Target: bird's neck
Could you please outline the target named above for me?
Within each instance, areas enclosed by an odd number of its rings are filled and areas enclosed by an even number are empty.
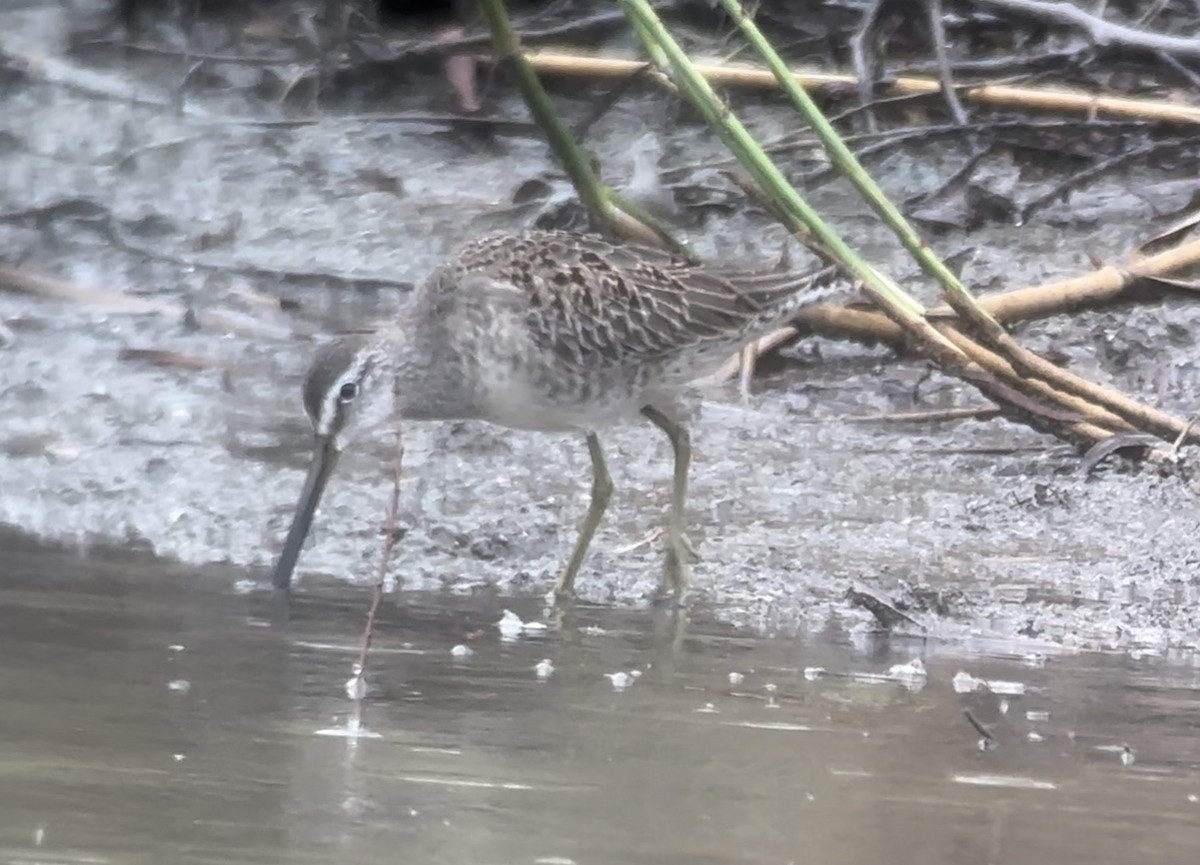
[[[401,310],[397,317],[398,325],[390,329],[384,337],[385,356],[402,416],[412,420],[440,420],[463,419],[477,416],[470,395],[467,391],[462,358],[439,321],[433,321],[419,310],[411,307]]]

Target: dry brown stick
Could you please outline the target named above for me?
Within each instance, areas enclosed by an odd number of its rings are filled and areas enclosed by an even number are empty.
[[[1005,358],[1012,366],[1016,373],[1030,383],[1041,382],[1053,390],[1084,400],[1125,423],[1130,431],[1147,431],[1169,441],[1186,434],[1194,441],[1200,441],[1200,434],[1192,433],[1184,421],[1134,400],[1119,392],[1087,380],[1053,364],[1022,346],[996,323],[979,314],[968,304],[961,303],[957,298],[947,295],[948,301],[983,343]],[[1121,428],[1111,423],[1104,424],[1115,430]]]
[[[0,290],[8,289],[35,296],[79,303],[99,308],[111,313],[136,315],[151,314],[182,318],[186,316],[202,329],[230,331],[258,337],[285,338],[293,332],[281,326],[275,326],[252,317],[213,309],[196,309],[174,301],[142,298],[107,289],[75,283],[21,269],[0,265]]]
[[[200,372],[212,369],[229,369],[229,365],[217,360],[167,349],[147,348],[127,348],[120,349],[117,356],[119,361],[125,362],[144,363],[166,369],[175,369],[193,372]]]
[[[112,313],[144,314],[153,313],[172,315],[182,315],[186,309],[180,304],[161,300],[152,300],[92,286],[87,286],[0,264],[0,288],[6,288],[28,294],[60,300],[76,302],[98,307]]]
[[[912,422],[923,423],[944,422],[968,419],[989,419],[1001,414],[1003,410],[993,404],[988,406],[964,407],[918,411],[881,413],[870,415],[846,415],[838,418],[841,422],[858,423],[908,423]]]
[[[737,357],[739,367],[738,371],[738,387],[740,396],[744,400],[748,399],[750,394],[750,383],[754,376],[760,354],[758,341],[751,341],[742,347]]]
[[[1024,417],[1039,413],[1044,419],[1034,427],[1045,430],[1051,425],[1059,425],[1071,433],[1066,437],[1079,443],[1091,445],[1114,433],[1135,431],[1134,427],[1119,416],[1074,394],[1060,392],[1043,380],[1026,378],[1005,357],[981,345],[953,328],[948,321],[940,321],[934,326],[961,354],[961,363],[946,366],[948,373],[965,379],[998,402],[1017,407]],[[735,356],[713,376],[719,381],[725,380],[737,372],[740,356]],[[978,375],[961,374],[972,364],[995,380],[993,384]],[[830,310],[861,316],[882,316],[857,310],[825,307]],[[1034,405],[1031,398],[1020,399],[1022,392],[1030,392],[1044,404]],[[778,331],[762,339],[784,338],[784,331]]]
[[[884,343],[899,347],[905,345],[904,331],[899,326],[877,311],[852,307],[840,307],[833,304],[823,303],[806,307],[793,318],[794,325],[787,329],[793,334],[807,332],[835,339],[849,339],[867,344]]]
[[[1134,432],[1135,428],[1120,417],[1075,395],[1059,391],[1042,380],[1023,377],[1008,359],[971,339],[945,322],[938,327],[942,334],[980,368],[990,374],[1000,386],[1014,389],[1018,394],[1032,392],[1036,398],[1046,401],[1042,414],[1047,422],[1032,425],[1045,431],[1049,422],[1070,434],[1063,437],[1082,443],[1091,444],[1106,438],[1114,432]],[[1014,400],[1014,394],[996,387],[987,387],[988,381],[965,376],[976,387],[1003,407]],[[1056,414],[1051,411],[1054,406],[1061,410]]]
[[[1134,427],[1117,415],[1074,394],[1061,392],[1042,380],[1026,378],[1005,357],[981,345],[955,329],[949,321],[935,322],[935,327],[959,352],[961,360],[947,364],[944,357],[939,361],[947,372],[967,381],[1001,405],[1007,414],[1020,413],[1024,420],[1036,415],[1042,419],[1030,425],[1087,445],[1103,440],[1113,433],[1135,431]],[[860,316],[876,316],[880,314],[847,309],[838,311]],[[736,371],[736,357],[717,374],[727,373],[730,366]],[[1023,394],[1033,393],[1033,398]]]
[[[1005,341],[1005,355],[987,348],[954,329],[948,321],[940,321],[937,328],[964,356],[1011,389],[1002,393],[980,386],[980,381],[970,376],[966,377],[986,395],[996,396],[998,402],[1011,402],[1017,392],[1030,391],[1048,407],[1059,406],[1063,413],[1056,416],[1047,415],[1047,421],[1059,423],[1072,432],[1069,438],[1081,443],[1095,443],[1117,432],[1133,432],[1140,428],[1151,429],[1169,439],[1183,432],[1183,422],[1059,369],[1021,346],[1001,331]],[[737,358],[733,358],[716,375],[718,380],[728,379],[737,369]],[[883,318],[879,314],[824,306],[828,311]],[[793,328],[777,331],[762,340],[774,339],[781,341],[797,331]],[[1055,387],[1062,375],[1070,376],[1072,386],[1062,389]],[[1023,360],[1020,366],[1013,361],[1013,354]],[[1047,375],[1047,366],[1061,375]],[[1089,397],[1100,400],[1101,406],[1089,401]],[[1108,410],[1115,405],[1122,410]]]
[[[799,330],[791,325],[774,331],[747,344],[740,352],[733,356],[718,370],[711,376],[715,382],[727,381],[735,375],[739,375],[739,390],[743,392],[743,396],[748,392],[749,378],[752,377],[754,367],[759,357],[790,341],[799,334]]]
[[[960,87],[960,96],[975,104],[1084,114],[1090,117],[1127,117],[1178,124],[1200,125],[1200,107],[1159,100],[1149,100],[1106,96],[1062,88],[1022,87],[1008,85],[984,84]],[[535,52],[524,55],[539,73],[602,78],[622,78],[633,74],[646,65],[641,61],[621,58],[545,52]],[[755,67],[723,64],[695,64],[698,71],[714,84],[776,90],[778,84],[771,71]],[[807,89],[853,91],[857,84],[856,76],[821,72],[795,71],[796,80]],[[883,88],[893,94],[923,95],[940,93],[941,85],[935,78],[898,77],[883,83]],[[481,56],[481,60],[491,62],[489,57]]]
[[[1187,267],[1200,265],[1200,239],[1184,243],[1155,255],[1139,259],[1126,268],[1108,265],[1083,275],[1038,286],[1032,286],[982,297],[977,302],[1000,323],[1013,323],[1099,306],[1122,298],[1139,279],[1160,277]],[[817,304],[803,309],[793,319],[794,324],[760,339],[760,353],[776,348],[803,332],[839,339],[849,339],[870,344],[883,343],[899,346],[905,342],[902,329],[879,312],[829,304]],[[955,311],[944,305],[929,310],[929,318],[953,317]],[[728,363],[716,374],[719,379],[727,379],[733,374]]]
[[[1140,277],[1151,273],[1131,274],[1110,266],[1084,276],[1045,285],[1024,288],[980,298],[979,303],[1000,322],[1009,323],[1066,313],[1082,308],[1099,306],[1117,299]],[[757,342],[757,352],[761,356],[789,343],[800,335],[808,333],[832,339],[847,339],[867,344],[887,344],[899,347],[907,344],[903,330],[884,315],[876,311],[824,303],[805,307],[792,319],[792,323],[760,338]],[[739,369],[738,359],[734,356],[712,376],[717,382],[729,380]],[[929,311],[930,318],[945,318],[954,314],[950,307],[937,307]],[[1175,268],[1169,267],[1156,272],[1163,273]]]
[[[1050,316],[1110,302],[1118,298],[1140,279],[1165,275],[1189,267],[1200,265],[1200,239],[1183,243],[1155,255],[1136,259],[1127,266],[1106,265],[1083,275],[1041,285],[985,296],[979,299],[980,305],[999,322],[1008,323]],[[953,315],[953,309],[944,305],[930,309],[929,315],[933,317]]]

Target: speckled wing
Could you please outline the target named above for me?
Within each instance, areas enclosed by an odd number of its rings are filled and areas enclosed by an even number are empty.
[[[733,344],[800,307],[825,297],[832,291],[832,271],[826,270],[814,274],[762,273],[700,268],[662,250],[640,246],[611,244],[598,237],[546,231],[534,231],[482,240],[462,252],[456,262],[462,271],[485,275],[494,287],[495,302],[524,305],[524,318],[534,341],[553,350],[564,362],[592,367],[659,360],[687,351],[726,343]]]

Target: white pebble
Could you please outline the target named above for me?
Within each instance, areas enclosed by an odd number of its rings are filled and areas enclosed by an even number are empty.
[[[927,676],[926,670],[921,659],[917,658],[907,663],[894,665],[888,669],[888,677],[900,683],[911,690],[919,690],[925,683]]]
[[[516,614],[506,608],[497,624],[503,639],[513,640],[522,634],[538,633],[546,631],[548,627],[545,623],[537,621],[525,622]]]
[[[506,608],[502,613],[502,618],[497,622],[497,626],[503,638],[510,639],[514,639],[520,635],[524,628],[524,623],[519,616]]]
[[[1026,686],[1023,682],[1002,680],[987,680],[985,683],[986,687],[993,693],[999,695],[1006,695],[1017,696],[1025,694],[1026,690]]]
[[[633,682],[633,678],[628,674],[624,672],[605,674],[605,676],[610,679],[613,689],[617,691],[622,691],[628,688]]]
[[[964,671],[960,671],[952,678],[952,686],[955,692],[960,694],[972,692],[982,687],[984,683],[983,680],[979,679]]]
[[[1019,696],[1025,694],[1027,688],[1023,682],[1004,680],[987,680],[975,677],[961,670],[953,677],[952,685],[957,694],[968,693],[974,691],[987,690],[997,695]]]

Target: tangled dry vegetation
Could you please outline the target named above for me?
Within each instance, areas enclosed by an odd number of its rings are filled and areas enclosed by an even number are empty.
[[[768,351],[805,332],[886,344],[923,354],[988,397],[996,411],[1083,447],[1092,463],[1119,449],[1172,458],[1180,445],[1200,439],[1190,422],[1093,383],[1018,344],[1007,328],[1015,323],[1106,304],[1152,300],[1200,288],[1188,275],[1200,259],[1200,153],[1195,146],[1200,107],[1200,4],[1192,0],[1100,3],[1096,9],[1040,0],[763,0],[746,17],[735,2],[530,2],[430,3],[418,20],[404,17],[413,4],[336,0],[321,3],[116,0],[108,16],[78,31],[66,59],[11,55],[2,59],[10,74],[48,78],[107,98],[156,99],[93,67],[92,58],[115,52],[178,56],[188,67],[167,107],[188,109],[187,95],[208,88],[242,89],[281,107],[284,123],[303,123],[321,111],[386,102],[387,94],[423,73],[434,82],[426,113],[401,119],[498,136],[529,123],[497,114],[488,96],[494,89],[520,85],[536,119],[568,169],[592,228],[670,243],[670,231],[638,197],[625,197],[605,185],[578,145],[594,122],[634,88],[659,87],[672,91],[735,143],[734,93],[801,85],[830,120],[841,154],[805,120],[773,140],[748,142],[725,163],[675,164],[660,174],[654,195],[667,197],[681,220],[756,204],[773,213],[815,253],[867,287],[877,308],[810,306],[790,328],[765,339],[754,350]],[[1023,225],[1102,180],[1136,170],[1154,172],[1155,228],[1120,260],[1095,260],[1095,270],[1052,285],[1028,286],[975,300],[959,285],[955,267],[937,260],[926,240],[948,229],[969,233],[999,222]],[[848,175],[865,191],[874,163],[935,145],[958,148],[960,165],[933,190],[909,201],[872,202],[930,276],[942,284],[946,305],[926,310],[865,264],[848,258],[797,198],[770,183],[775,166],[794,194]],[[598,95],[588,116],[560,118],[546,89],[585,81]],[[11,287],[70,294],[73,288],[9,267],[0,276]],[[778,50],[796,77],[788,81],[773,72],[753,33]],[[541,213],[541,220],[578,220],[579,209]],[[119,226],[109,225],[115,243],[130,243]],[[543,191],[523,188],[518,194],[536,202]]]

